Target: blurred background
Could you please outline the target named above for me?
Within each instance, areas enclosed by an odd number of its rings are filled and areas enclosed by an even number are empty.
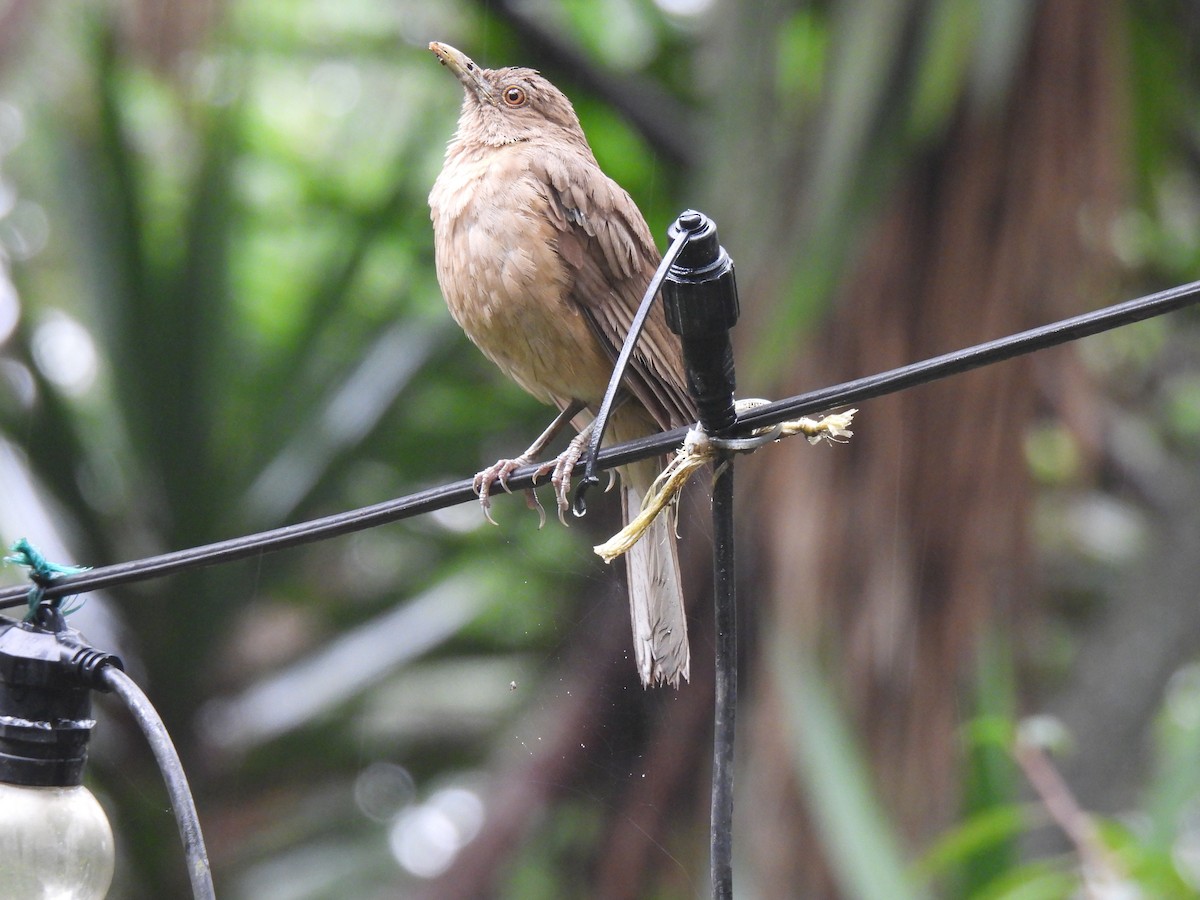
[[[630,191],[658,235],[687,206],[711,214],[738,269],[743,315],[736,332],[740,395],[778,397],[858,377],[1196,278],[1200,272],[1200,5],[1182,0],[824,0],[189,0],[0,0],[0,540],[26,537],[55,562],[103,565],[337,512],[461,478],[528,445],[552,414],[498,375],[449,320],[435,282],[426,198],[456,120],[462,90],[424,47],[444,39],[486,65],[536,66],[572,98],[601,165]],[[735,882],[742,897],[1200,897],[1200,313],[1186,312],[864,405],[849,446],[776,445],[738,463],[743,692],[739,721]],[[644,693],[633,668],[622,574],[590,553],[617,521],[613,502],[596,501],[587,520],[540,529],[519,498],[496,500],[497,529],[471,504],[318,545],[94,595],[72,620],[96,645],[117,650],[163,714],[187,765],[222,898],[694,897],[706,895],[712,689],[704,484],[683,513],[692,604],[693,683]],[[118,834],[117,899],[187,896],[182,852],[160,777],[136,727],[105,701],[88,772]]]

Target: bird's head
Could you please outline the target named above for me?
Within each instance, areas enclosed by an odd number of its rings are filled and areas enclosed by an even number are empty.
[[[497,146],[516,142],[565,135],[584,142],[583,132],[573,108],[566,96],[536,71],[528,68],[509,67],[492,70],[482,68],[460,51],[444,43],[433,42],[428,47],[464,86],[465,94],[457,132],[458,140]]]

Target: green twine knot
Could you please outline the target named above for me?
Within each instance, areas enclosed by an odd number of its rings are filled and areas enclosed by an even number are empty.
[[[27,621],[31,619],[38,606],[43,602],[45,589],[57,578],[66,575],[78,574],[87,571],[89,567],[80,567],[57,564],[49,561],[25,538],[20,538],[10,548],[11,555],[3,558],[4,562],[21,566],[28,570],[28,575],[33,584],[29,591]],[[61,609],[62,597],[51,603],[65,615],[75,612],[83,603]]]

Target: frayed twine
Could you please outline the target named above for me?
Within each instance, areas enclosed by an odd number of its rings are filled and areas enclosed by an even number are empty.
[[[731,452],[751,452],[759,446],[796,434],[804,434],[810,443],[845,443],[854,433],[848,429],[857,410],[853,409],[818,419],[805,417],[755,431],[749,438],[723,440],[709,437],[699,425],[694,426],[688,433],[680,450],[657,477],[644,498],[639,513],[620,531],[607,541],[592,548],[607,564],[629,551],[638,541],[656,517],[673,504],[682,488],[694,472],[706,465],[717,462]],[[736,409],[740,413],[768,402],[764,400],[749,399],[736,402]]]
[[[61,576],[78,574],[87,571],[89,567],[79,567],[59,564],[48,561],[26,538],[20,538],[9,548],[12,555],[3,557],[3,562],[18,565],[25,568],[33,584],[29,591],[27,620],[31,618],[42,601],[45,589],[53,581]],[[63,607],[61,600],[55,604],[65,616],[80,608],[82,602]]]

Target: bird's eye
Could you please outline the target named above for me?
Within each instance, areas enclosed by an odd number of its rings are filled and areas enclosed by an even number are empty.
[[[512,108],[517,108],[523,106],[527,101],[527,95],[524,89],[516,85],[506,87],[502,95],[504,101],[506,105]]]

